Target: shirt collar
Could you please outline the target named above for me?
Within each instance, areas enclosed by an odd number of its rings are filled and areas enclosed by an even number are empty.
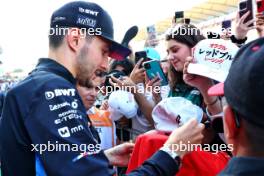
[[[48,58],[40,58],[36,68],[35,71],[40,70],[44,70],[49,71],[60,76],[64,78],[73,84],[76,85],[76,80],[73,76],[69,70],[59,63],[52,59]]]

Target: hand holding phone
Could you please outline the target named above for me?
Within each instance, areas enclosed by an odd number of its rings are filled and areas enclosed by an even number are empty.
[[[160,62],[155,60],[151,60],[151,61],[146,62],[143,64],[143,68],[144,67],[146,71],[147,77],[151,80],[157,77],[161,80],[161,86],[164,86],[168,84],[167,78],[166,77],[160,65]]]
[[[256,8],[256,4],[255,0],[242,0],[239,4],[239,14],[240,18],[248,12],[249,12],[249,14],[244,21],[244,24],[254,19],[255,19]],[[255,25],[256,24],[251,23],[248,27],[251,27]]]
[[[145,62],[150,60],[151,59],[147,58],[147,52],[145,51],[137,51],[139,52],[135,52],[135,64],[137,64],[142,57],[143,59],[143,60],[140,65],[139,68],[142,68],[142,64]]]

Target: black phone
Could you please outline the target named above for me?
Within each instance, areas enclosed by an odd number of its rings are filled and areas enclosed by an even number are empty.
[[[143,59],[142,63],[141,63],[139,68],[142,68],[142,65],[143,63],[149,61],[150,60],[147,56],[147,52],[145,51],[137,51],[139,52],[135,52],[135,63],[138,63],[141,58],[143,58]]]
[[[239,14],[240,18],[246,13],[249,11],[250,11],[250,13],[245,20],[244,23],[246,23],[251,20],[255,18],[256,7],[256,3],[255,0],[242,0],[239,4]],[[251,25],[248,26],[250,27],[255,26],[253,25],[255,24],[251,24]]]
[[[224,20],[222,23],[222,29],[227,29],[231,28],[231,20]]]
[[[190,24],[190,18],[185,18],[184,21],[185,24]]]
[[[175,14],[174,19],[176,23],[178,18],[179,19],[184,18],[184,11],[176,11]]]

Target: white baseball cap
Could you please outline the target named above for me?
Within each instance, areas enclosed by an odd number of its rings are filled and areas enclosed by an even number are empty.
[[[200,123],[203,117],[203,113],[202,109],[187,99],[182,97],[171,97],[163,100],[157,104],[154,108],[152,112],[152,117],[154,121],[156,129],[162,131],[172,131],[177,128],[188,122],[191,119],[195,118]]]
[[[207,77],[213,79],[217,81],[222,82],[226,79],[227,76],[234,57],[237,52],[239,49],[236,45],[229,41],[228,41],[221,39],[207,39],[200,41],[193,49],[193,58],[195,59],[196,63],[190,63],[188,67],[188,73],[195,74]]]
[[[110,96],[109,97],[108,102],[110,114],[110,118],[115,121],[120,119],[123,115],[124,116],[127,118],[132,118],[136,116],[138,108],[138,104],[136,102],[133,94],[129,92],[122,90],[119,90],[112,92]]]

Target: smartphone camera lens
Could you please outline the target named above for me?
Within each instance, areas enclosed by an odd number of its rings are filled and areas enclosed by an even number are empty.
[[[144,64],[145,69],[150,69],[151,67],[149,63],[145,63],[147,64]]]

